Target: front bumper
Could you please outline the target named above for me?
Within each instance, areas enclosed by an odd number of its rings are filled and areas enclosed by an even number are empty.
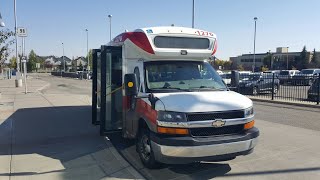
[[[205,138],[181,137],[160,137],[155,134],[151,135],[151,142],[152,150],[154,151],[155,159],[160,162],[170,164],[178,164],[195,162],[200,161],[216,161],[223,160],[236,157],[237,156],[250,154],[257,143],[259,134],[259,130],[257,128],[253,128],[249,130],[242,134],[226,136],[209,137]]]

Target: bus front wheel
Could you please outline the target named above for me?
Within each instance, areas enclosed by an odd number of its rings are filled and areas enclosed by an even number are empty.
[[[150,137],[149,133],[150,134],[149,130],[146,128],[140,131],[137,142],[137,148],[139,156],[143,164],[148,168],[153,169],[158,167],[159,165],[159,164],[155,159],[154,154],[152,150]]]

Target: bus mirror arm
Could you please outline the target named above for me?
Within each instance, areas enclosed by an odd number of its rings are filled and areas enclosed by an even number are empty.
[[[152,109],[155,109],[155,106],[156,102],[160,99],[156,97],[155,97],[151,92],[148,97],[149,102],[150,101]]]
[[[152,94],[140,96],[136,96],[134,97],[135,99],[148,98],[149,102],[150,101],[152,109],[155,109],[155,106],[156,102],[160,99],[156,97],[151,93]]]

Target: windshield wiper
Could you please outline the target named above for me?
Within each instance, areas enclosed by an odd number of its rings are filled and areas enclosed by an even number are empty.
[[[170,87],[165,87],[161,88],[153,88],[149,90],[177,90],[181,91],[190,92],[190,90],[189,89],[185,89]]]
[[[225,88],[218,88],[203,86],[198,87],[200,88],[190,88],[190,89],[205,90],[222,91],[228,90]]]

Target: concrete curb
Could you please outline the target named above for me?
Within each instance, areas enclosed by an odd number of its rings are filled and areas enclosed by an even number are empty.
[[[304,104],[292,102],[287,102],[281,101],[271,100],[263,99],[253,98],[249,98],[253,101],[262,102],[272,103],[279,104],[289,105],[301,107],[319,108],[320,108],[320,105],[319,105],[313,104],[315,105],[309,104]]]
[[[123,167],[124,165],[125,169],[127,169],[130,174],[136,178],[134,179],[145,179],[132,165],[123,158],[115,148],[111,142],[110,141],[108,137],[105,137],[106,144],[108,145],[110,150],[113,155]]]

